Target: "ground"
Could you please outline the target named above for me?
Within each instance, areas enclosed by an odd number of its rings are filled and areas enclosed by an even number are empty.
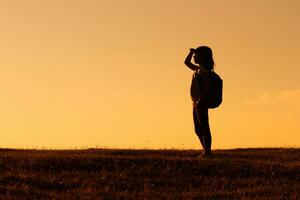
[[[267,148],[265,149],[247,149],[217,150],[213,151],[213,156],[206,158],[198,158],[199,151],[193,150],[127,150],[99,149],[77,150],[28,150],[0,149],[0,199],[300,199],[300,148]]]

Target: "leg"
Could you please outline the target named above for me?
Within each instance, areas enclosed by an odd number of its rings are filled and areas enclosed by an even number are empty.
[[[194,126],[195,132],[198,137],[203,148],[203,150],[205,146],[204,143],[203,134],[202,134],[200,122],[198,118],[196,106],[194,104],[193,109],[193,116]]]
[[[199,130],[201,133],[203,140],[203,144],[204,152],[205,154],[209,154],[211,151],[211,144],[212,140],[211,135],[209,123],[208,108],[202,108],[198,106],[196,110],[196,113],[198,117],[200,126],[199,129]]]

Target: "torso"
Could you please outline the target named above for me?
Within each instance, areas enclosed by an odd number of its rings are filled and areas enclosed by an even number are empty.
[[[202,95],[201,90],[202,92],[203,85],[201,83],[201,76],[205,76],[206,75],[208,71],[204,68],[198,68],[194,73],[192,79],[190,91],[191,97],[193,102],[195,103],[199,100]]]

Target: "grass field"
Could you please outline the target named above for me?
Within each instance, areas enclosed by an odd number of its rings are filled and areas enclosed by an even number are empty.
[[[101,149],[79,150],[26,150],[0,149],[0,199],[300,199],[300,149],[273,149],[249,149],[217,150],[213,151],[214,155],[209,158],[198,158],[199,151],[189,150],[117,150]]]

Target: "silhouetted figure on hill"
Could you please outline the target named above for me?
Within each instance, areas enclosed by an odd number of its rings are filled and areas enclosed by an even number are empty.
[[[214,63],[213,58],[212,51],[209,47],[201,46],[195,49],[191,48],[190,51],[185,60],[185,65],[194,71],[190,90],[193,103],[193,115],[194,125],[195,131],[199,139],[204,151],[202,155],[205,156],[210,155],[211,151],[211,145],[212,141],[209,123],[208,109],[210,108],[209,106],[208,97],[212,86],[212,82],[209,75],[214,68]],[[191,62],[192,56],[194,59],[194,64]]]

